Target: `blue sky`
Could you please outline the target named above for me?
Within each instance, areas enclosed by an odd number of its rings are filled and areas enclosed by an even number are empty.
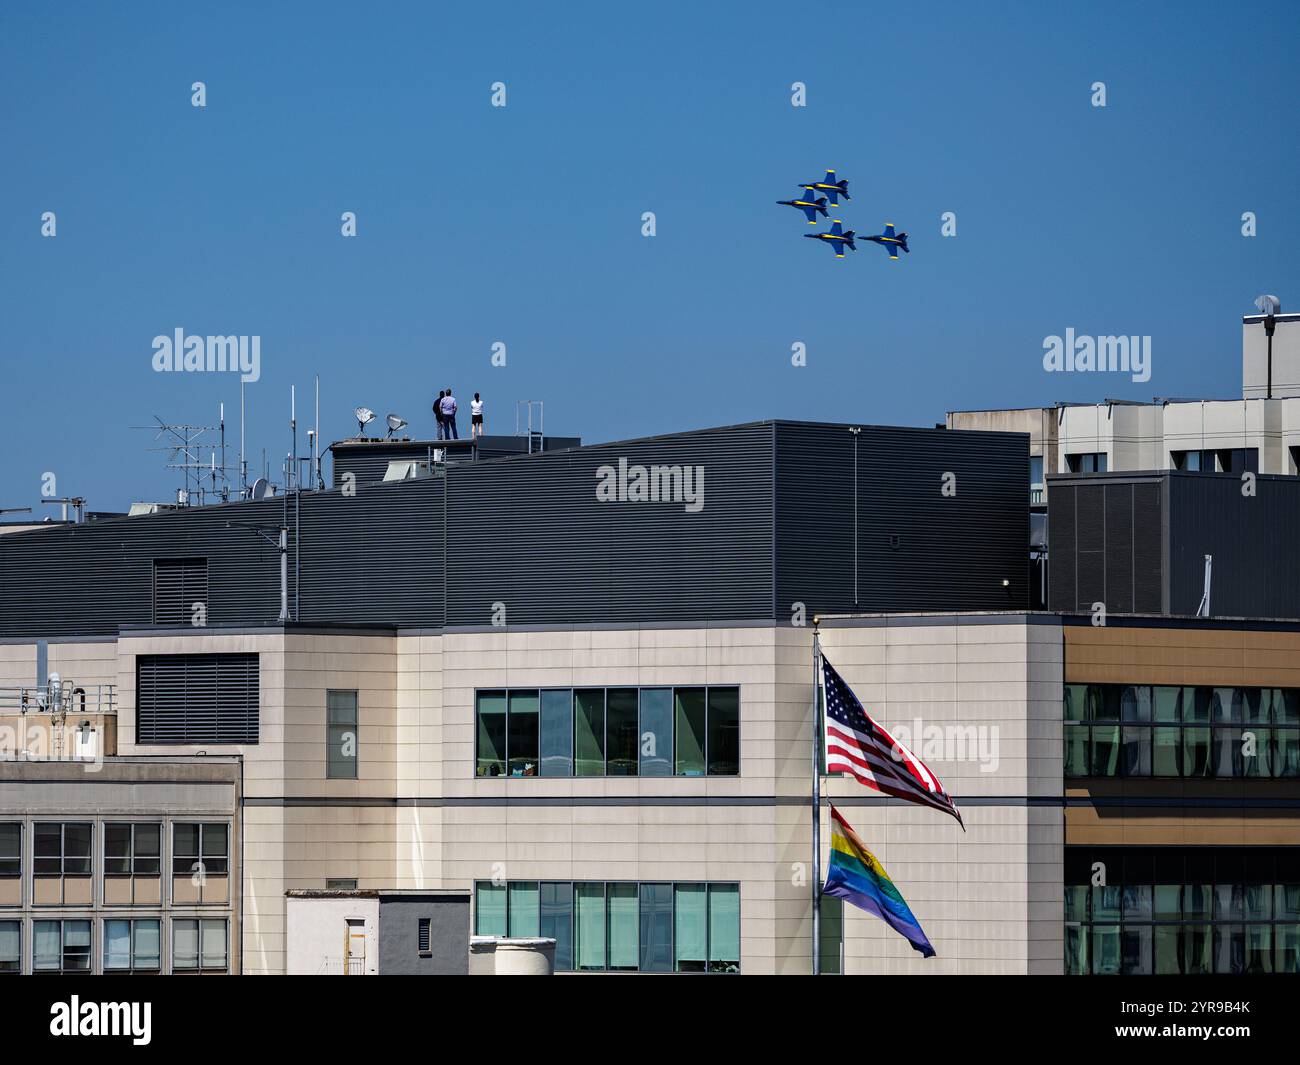
[[[7,2],[0,9],[0,387],[8,426],[0,505],[37,508],[44,472],[100,510],[167,495],[179,482],[137,426],[153,419],[209,424],[222,400],[234,435],[239,387],[234,376],[153,373],[151,338],[173,332],[260,335],[263,376],[248,389],[250,455],[285,454],[290,383],[307,410],[314,373],[322,377],[322,435],[329,441],[355,432],[354,405],[402,414],[427,435],[434,392],[484,393],[491,429],[513,431],[515,399],[544,399],[548,429],[597,441],[771,417],[929,425],[950,409],[1169,395],[1231,397],[1240,389],[1240,317],[1265,290],[1300,308],[1295,115],[1300,9],[1293,4],[912,4],[610,3],[126,5]],[[774,205],[831,166],[850,180],[853,199],[835,215],[862,233],[891,221],[911,235],[912,255],[894,264],[871,243],[842,261],[801,235],[809,228],[795,211]],[[1043,372],[1045,335],[1151,335],[1153,379]],[[359,236],[340,236],[341,212],[357,212]],[[1242,212],[1258,214],[1258,237],[1241,236]],[[807,84],[807,108],[790,106],[792,82]],[[57,237],[40,236],[42,212],[57,213]],[[207,108],[191,107],[191,83],[207,84]],[[507,107],[489,106],[494,81],[507,84]],[[789,365],[793,342],[807,344],[808,366]],[[1107,107],[1090,106],[1092,82],[1106,83]],[[957,236],[940,237],[941,214],[957,214]],[[642,212],[656,212],[657,236],[641,237]],[[507,367],[489,366],[495,341],[507,344]]]

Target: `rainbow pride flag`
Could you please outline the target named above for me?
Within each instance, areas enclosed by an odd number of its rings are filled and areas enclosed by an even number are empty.
[[[909,907],[879,861],[864,845],[853,829],[831,805],[832,840],[829,865],[822,893],[842,899],[878,917],[908,940],[914,948],[928,958],[937,954]]]

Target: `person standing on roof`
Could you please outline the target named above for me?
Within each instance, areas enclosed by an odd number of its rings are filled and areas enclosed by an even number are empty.
[[[440,406],[445,424],[446,438],[450,440],[459,439],[456,421],[457,403],[449,387],[441,401]]]
[[[442,440],[446,439],[445,422],[442,411],[441,404],[446,395],[446,391],[442,389],[439,393],[433,404],[433,411],[435,416],[437,439]]]
[[[471,403],[471,433],[472,437],[481,437],[483,434],[483,418],[484,404],[480,397],[480,394],[476,392]]]

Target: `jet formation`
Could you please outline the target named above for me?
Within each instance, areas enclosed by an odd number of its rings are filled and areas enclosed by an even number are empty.
[[[810,225],[817,225],[817,215],[829,218],[828,206],[837,208],[841,199],[849,201],[848,179],[837,179],[835,170],[828,170],[823,181],[817,181],[801,184],[802,195],[796,199],[777,201],[778,205],[788,206],[801,210]],[[803,234],[807,239],[815,239],[831,247],[837,258],[845,258],[845,250],[856,250],[857,234],[852,230],[844,230],[842,220],[835,218],[827,231]],[[887,250],[890,260],[898,260],[898,249],[910,254],[906,232],[896,232],[893,223],[886,223],[883,233],[860,238],[880,245]]]

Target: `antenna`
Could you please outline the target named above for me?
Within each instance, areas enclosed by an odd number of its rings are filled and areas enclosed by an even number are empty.
[[[394,432],[398,431],[407,426],[408,422],[396,414],[390,413],[386,417],[388,428],[387,439],[392,439]]]
[[[209,489],[215,496],[220,482],[221,499],[228,499],[229,471],[225,463],[224,442],[224,405],[222,405],[219,426],[165,423],[158,415],[154,416],[155,425],[131,426],[136,429],[148,429],[155,432],[154,440],[162,443],[147,450],[167,453],[169,460],[165,468],[181,470],[184,478],[183,486],[176,491],[176,500],[187,505],[197,497],[201,505]],[[206,435],[213,432],[221,433],[217,440],[206,439]],[[223,461],[219,465],[216,460],[219,452]],[[205,489],[205,480],[210,487]]]
[[[373,411],[365,407],[357,407],[354,412],[359,424],[359,435],[365,437],[365,426],[376,418]]]

